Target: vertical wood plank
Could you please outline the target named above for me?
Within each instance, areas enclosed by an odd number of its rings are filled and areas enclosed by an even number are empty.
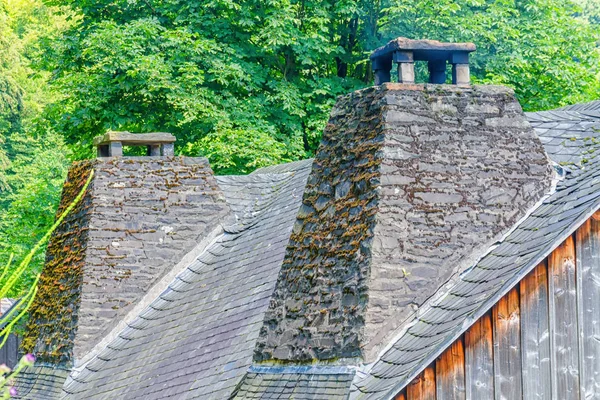
[[[437,400],[465,400],[465,366],[463,342],[462,338],[455,341],[436,361],[436,376]]]
[[[403,390],[394,397],[394,400],[407,400],[406,397],[406,392],[407,391]]]
[[[545,261],[539,265],[521,281],[520,286],[521,342],[522,346],[523,380],[523,399],[551,399],[550,346],[548,304],[548,287],[547,266]]]
[[[494,377],[493,362],[493,341],[491,315],[487,313],[474,323],[471,328],[465,332],[465,379],[466,399],[470,400],[487,399],[493,399],[494,395],[494,386],[493,381]]]
[[[517,289],[513,289],[505,296],[492,308],[493,330],[494,358],[494,391],[496,400],[515,400],[522,399],[520,332],[520,322],[519,295]]]
[[[548,259],[549,285],[549,311],[551,354],[552,388],[552,399],[563,400],[579,399],[579,362],[578,347],[577,302],[575,260],[575,245],[572,235],[554,251],[550,255]]]
[[[406,387],[406,396],[407,400],[436,400],[436,378],[434,368],[430,366],[423,371],[417,378]]]
[[[18,335],[16,335],[16,340],[17,338],[16,345],[16,350],[17,362],[20,361],[20,356],[25,355],[20,352],[20,351],[22,339],[22,336]]]
[[[0,364],[6,364],[7,362],[7,348],[6,343],[4,346],[0,348]]]
[[[6,343],[7,351],[7,360],[6,365],[13,369],[18,363],[18,341],[17,337],[14,333],[9,335]]]
[[[600,398],[600,222],[592,218],[580,227],[576,233],[576,254],[577,260],[576,264],[578,313],[580,382],[581,398]]]

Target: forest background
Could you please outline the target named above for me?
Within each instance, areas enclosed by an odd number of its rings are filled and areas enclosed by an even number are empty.
[[[451,42],[472,41],[478,46],[471,63],[473,81],[512,86],[526,112],[600,99],[600,0],[337,0],[0,0],[0,265],[14,253],[16,265],[51,226],[68,166],[74,160],[93,157],[92,138],[110,129],[137,132],[164,131],[177,135],[176,154],[207,156],[217,174],[245,174],[260,166],[312,157],[329,114],[337,96],[373,84],[368,57],[371,51],[395,37],[425,38]],[[10,295],[15,296],[29,286],[42,265],[44,253],[38,253],[31,264],[31,270]],[[426,79],[425,69],[419,65],[419,79]]]

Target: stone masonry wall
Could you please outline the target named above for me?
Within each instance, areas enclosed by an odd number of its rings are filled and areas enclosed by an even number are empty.
[[[69,290],[69,300],[58,304],[59,311],[50,308],[54,299],[36,298],[38,311],[34,311],[28,334],[36,338],[36,349],[41,361],[71,363],[84,355],[114,327],[156,282],[170,270],[228,215],[229,211],[222,193],[218,187],[207,160],[202,158],[166,157],[126,157],[122,158],[101,158],[84,164],[94,169],[95,175],[85,200],[85,210],[70,217],[68,224],[60,228],[50,241],[49,247],[55,248],[61,236],[65,234],[79,241],[76,264],[71,264],[75,257],[70,244],[49,252],[43,274],[47,277],[43,284]],[[48,268],[54,258],[60,259],[67,268],[56,269]],[[70,326],[68,335],[54,331],[63,326]],[[51,311],[52,318],[44,318],[38,310]],[[80,164],[74,164],[72,171],[80,169]],[[64,190],[63,202],[69,201]],[[72,224],[78,224],[78,229],[74,231]]]
[[[255,352],[255,361],[308,361],[358,357],[371,361],[403,321],[457,271],[466,267],[487,248],[490,242],[507,230],[549,190],[552,171],[541,145],[525,118],[512,92],[507,88],[485,86],[463,87],[440,85],[385,84],[340,98],[333,110],[312,170],[278,281]]]
[[[383,93],[372,88],[339,99],[326,128],[306,186],[301,207],[293,229],[279,277],[256,349],[255,360],[310,360],[360,356],[361,332],[364,325],[364,308],[368,299],[367,277],[371,253],[371,244],[375,227],[378,198],[376,190],[379,182],[380,151],[384,142],[382,113]]]
[[[475,86],[467,88],[449,85],[429,85],[421,90],[404,89],[404,85],[387,84],[385,140],[381,170],[380,200],[374,239],[364,343],[365,359],[373,360],[380,349],[388,343],[398,327],[444,283],[455,273],[471,266],[500,236],[514,225],[550,188],[552,170],[541,143],[527,121],[511,89],[494,86]]]

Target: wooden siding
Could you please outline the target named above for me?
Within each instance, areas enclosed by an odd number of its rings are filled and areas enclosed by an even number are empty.
[[[491,315],[489,312],[473,324],[473,326],[464,334],[465,354],[465,369],[466,391],[466,398],[473,399],[480,399],[493,398],[494,390],[493,344],[492,335],[492,324]]]
[[[494,377],[495,399],[510,400],[522,398],[521,370],[520,315],[519,296],[517,290],[513,289],[492,308],[493,321]]]
[[[524,399],[537,399],[542,400],[551,398],[550,343],[548,305],[548,285],[547,266],[544,262],[535,268],[533,272],[524,278],[520,284],[521,324],[521,342],[523,369],[522,373],[523,395]]]
[[[436,384],[435,369],[432,367],[428,367],[410,384],[406,388],[407,399],[420,400],[436,400]]]
[[[14,368],[17,364],[19,360],[19,355],[20,337],[14,334],[10,334],[6,342],[2,348],[0,348],[0,364],[6,364],[10,368]]]
[[[465,384],[464,361],[465,355],[462,340],[458,340],[452,344],[448,351],[444,352],[436,361],[436,396],[437,400],[444,400],[465,399]]]
[[[478,320],[431,365],[424,371],[395,398],[404,400],[486,400],[550,399],[563,400],[600,398],[600,214],[596,214],[559,246],[486,314]]]
[[[577,285],[581,290],[577,290],[577,299],[579,338],[579,355],[580,387],[581,398],[600,399],[600,223],[597,219],[593,218],[587,221],[576,233],[577,279]]]
[[[577,319],[577,302],[575,270],[575,247],[572,235],[552,253],[548,260],[549,286],[549,309],[551,356],[552,388],[552,400],[574,400],[579,398],[578,338]]]

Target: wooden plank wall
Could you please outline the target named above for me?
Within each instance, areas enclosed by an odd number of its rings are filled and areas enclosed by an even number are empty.
[[[14,334],[10,334],[6,342],[2,348],[0,348],[0,364],[6,364],[10,368],[14,368],[19,360],[19,355],[20,337]]]
[[[465,353],[465,363],[466,397],[470,399],[491,399],[494,395],[494,384],[492,323],[491,314],[489,313],[478,320],[464,335]]]
[[[522,377],[523,391],[523,399],[551,399],[550,345],[548,303],[548,287],[547,264],[544,262],[535,268],[533,272],[524,278],[520,284],[521,330],[521,339],[523,363]]]
[[[600,399],[600,213],[597,213],[556,249],[486,314],[476,322],[431,365],[423,373],[396,396],[396,400],[531,400],[567,400]]]
[[[553,252],[548,260],[549,286],[549,311],[551,351],[552,399],[561,400],[574,400],[579,398],[578,347],[577,308],[577,302],[575,268],[575,247],[573,237],[570,237]]]
[[[494,375],[494,391],[496,399],[503,399],[509,400],[521,398],[522,394],[521,372],[522,368],[521,357],[520,324],[520,316],[519,295],[517,289],[513,289],[492,308],[494,363],[493,361]]]
[[[600,223],[596,218],[590,218],[576,233],[577,286],[581,289],[577,291],[579,340],[579,371],[581,371],[579,378],[581,398],[600,399]]]

